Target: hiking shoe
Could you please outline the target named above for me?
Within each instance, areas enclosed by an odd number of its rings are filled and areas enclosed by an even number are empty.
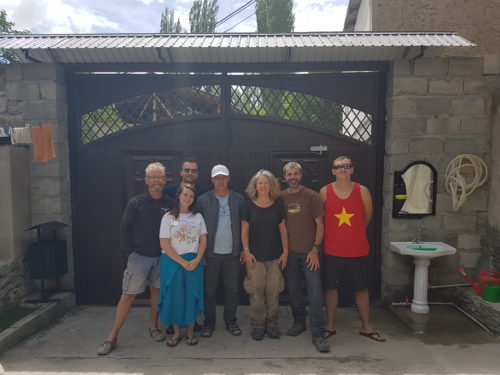
[[[263,339],[264,338],[265,330],[262,328],[253,328],[251,332],[251,335],[253,339],[259,341]]]
[[[271,326],[266,328],[266,332],[268,337],[273,339],[277,339],[280,337],[280,333],[278,329],[279,328],[275,326]]]
[[[201,331],[201,336],[205,338],[208,338],[212,336],[213,332],[213,328],[209,326],[205,325]]]
[[[234,324],[230,324],[226,325],[226,330],[228,330],[231,335],[236,336],[240,336],[242,333],[241,329],[239,327],[236,323],[232,323]]]
[[[103,356],[108,354],[117,347],[117,340],[111,341],[105,340],[100,346],[97,352],[97,354]]]
[[[299,335],[306,330],[306,324],[302,321],[295,321],[293,325],[288,329],[287,334],[287,335],[292,336],[297,336]]]
[[[330,351],[330,345],[326,342],[324,338],[320,336],[314,336],[312,340],[313,345],[315,346],[318,352],[325,353]]]

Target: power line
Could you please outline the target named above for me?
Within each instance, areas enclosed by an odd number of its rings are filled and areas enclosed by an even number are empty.
[[[255,15],[257,13],[253,12],[242,20],[223,32],[224,33],[225,33],[231,30],[249,18]]]
[[[216,22],[215,27],[216,27],[220,25],[236,15],[242,11],[247,8],[251,5],[257,1],[255,0],[250,0],[239,8],[232,12],[228,15]]]

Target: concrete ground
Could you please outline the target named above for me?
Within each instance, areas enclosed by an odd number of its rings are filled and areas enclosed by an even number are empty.
[[[114,307],[80,306],[59,321],[3,354],[0,360],[6,375],[58,375],[62,374],[81,375],[108,374],[112,375],[201,374],[500,374],[500,336],[490,335],[451,306],[432,306],[430,314],[423,320],[419,317],[418,324],[421,333],[415,334],[411,328],[411,314],[406,307],[399,308],[401,313],[396,314],[389,309],[373,309],[372,315],[373,325],[389,340],[384,343],[375,342],[359,335],[359,323],[356,310],[347,308],[339,309],[337,335],[329,339],[332,349],[330,353],[321,354],[312,346],[310,332],[305,332],[297,337],[282,336],[279,340],[265,339],[259,343],[251,339],[247,307],[243,306],[238,309],[239,322],[243,332],[242,336],[234,337],[225,331],[221,319],[213,336],[207,339],[201,338],[197,346],[188,347],[184,338],[176,348],[168,348],[164,342],[158,343],[151,342],[147,335],[148,307],[134,307],[119,336],[119,346],[108,356],[100,357],[95,354],[98,347],[107,334],[113,321]],[[280,329],[283,333],[292,322],[289,307],[281,307]]]

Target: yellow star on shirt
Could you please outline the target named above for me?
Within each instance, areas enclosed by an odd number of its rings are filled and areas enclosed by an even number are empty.
[[[338,227],[339,225],[339,227],[345,223],[346,224],[349,226],[352,226],[350,220],[351,217],[355,215],[356,214],[348,214],[345,209],[345,207],[343,207],[342,212],[339,214],[337,214],[333,215],[339,219]]]

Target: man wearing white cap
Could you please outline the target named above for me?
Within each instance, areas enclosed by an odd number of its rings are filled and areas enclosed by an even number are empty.
[[[215,165],[211,172],[211,179],[214,189],[204,194],[198,199],[197,206],[199,211],[204,217],[208,233],[208,242],[205,257],[206,266],[205,271],[205,319],[203,329],[201,333],[202,337],[210,337],[215,329],[216,317],[216,304],[215,295],[219,279],[222,275],[225,295],[224,313],[223,317],[226,327],[230,334],[237,336],[241,335],[241,331],[236,322],[236,313],[238,302],[238,285],[240,265],[239,259],[242,248],[241,241],[241,222],[243,214],[244,199],[242,195],[233,191],[228,188],[230,177],[228,168],[223,165]]]

